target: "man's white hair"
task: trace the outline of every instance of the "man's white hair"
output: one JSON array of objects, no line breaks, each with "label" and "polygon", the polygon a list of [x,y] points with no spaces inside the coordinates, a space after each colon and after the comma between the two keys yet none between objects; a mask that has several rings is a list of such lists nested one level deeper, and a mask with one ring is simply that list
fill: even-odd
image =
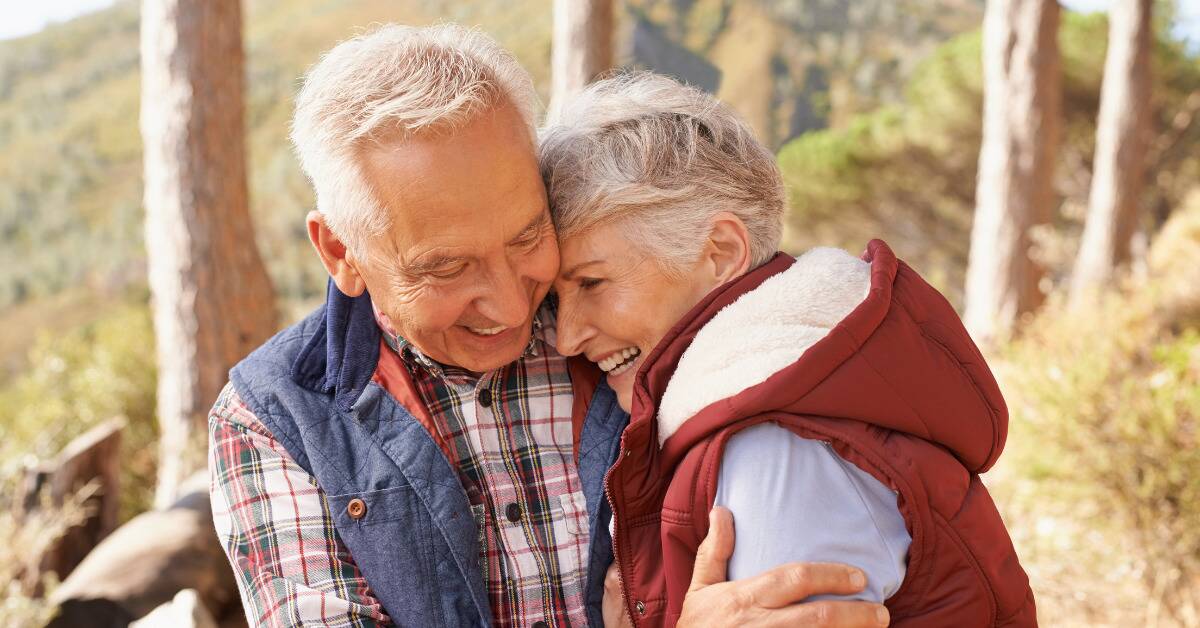
[{"label": "man's white hair", "polygon": [[364,178],[356,155],[365,143],[382,139],[403,139],[420,134],[454,132],[483,112],[505,104],[513,105],[527,125],[533,142],[538,101],[531,78],[514,57],[481,31],[450,24],[414,28],[393,23],[335,45],[307,74],[296,101],[291,137],[303,170],[315,188],[317,207],[332,232],[346,245],[351,254],[363,260],[367,239],[388,229],[389,218]]},{"label": "man's white hair", "polygon": [[681,271],[696,261],[709,234],[713,215],[725,210],[737,216],[748,228],[753,268],[772,258],[780,242],[786,197],[781,175],[771,152],[756,140],[751,129],[733,110],[710,95],[661,75],[644,72],[620,75],[594,83],[565,105],[558,123],[541,130],[540,165],[559,238],[566,238],[614,221],[622,220],[627,237],[668,271]]}]

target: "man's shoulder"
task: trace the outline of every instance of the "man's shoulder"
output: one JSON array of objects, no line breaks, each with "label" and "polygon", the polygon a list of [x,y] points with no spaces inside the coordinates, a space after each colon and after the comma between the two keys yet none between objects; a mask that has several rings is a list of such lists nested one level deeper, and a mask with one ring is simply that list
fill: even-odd
[{"label": "man's shoulder", "polygon": [[320,306],[300,320],[286,327],[275,334],[247,356],[247,359],[264,357],[282,352],[298,353],[303,347],[314,335],[324,332],[324,306]]},{"label": "man's shoulder", "polygon": [[242,432],[250,432],[264,436],[271,437],[271,433],[241,396],[233,382],[228,382],[220,393],[209,414],[210,430],[216,431],[230,429]]},{"label": "man's shoulder", "polygon": [[299,355],[316,335],[324,332],[324,307],[319,307],[299,321],[283,329],[267,340],[238,363],[230,373],[240,372],[245,376],[257,378],[268,377],[285,377],[290,375],[294,363]]}]

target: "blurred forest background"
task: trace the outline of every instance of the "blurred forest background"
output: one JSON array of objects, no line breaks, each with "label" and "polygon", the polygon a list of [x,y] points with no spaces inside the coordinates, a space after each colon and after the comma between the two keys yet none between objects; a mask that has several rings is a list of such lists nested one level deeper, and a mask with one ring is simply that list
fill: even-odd
[{"label": "blurred forest background", "polygon": [[[733,105],[777,154],[792,198],[785,245],[793,253],[819,243],[860,251],[871,237],[881,237],[967,314],[973,243],[1019,231],[997,272],[984,284],[1027,283],[1021,298],[996,297],[988,315],[968,320],[999,377],[1012,414],[1008,452],[986,477],[1031,577],[1044,625],[1200,626],[1200,41],[1184,39],[1176,25],[1195,0],[1115,0],[1150,12],[1131,99],[1142,107],[1134,183],[1116,254],[1102,278],[1083,290],[1081,243],[1093,198],[1109,25],[1106,13],[1080,13],[1035,0],[991,4],[1034,5],[1049,38],[1035,41],[1031,66],[1053,74],[1036,94],[1000,94],[1013,104],[1028,98],[1041,126],[1008,147],[1028,178],[1035,211],[976,190],[995,163],[980,163],[990,76],[985,70],[985,0],[625,0],[614,3],[615,64],[663,71],[709,90]],[[66,595],[47,559],[67,527],[99,516],[91,504],[102,489],[120,497],[107,508],[101,536],[155,508],[160,456],[156,365],[144,225],[138,2],[118,1],[115,6],[0,44],[0,477],[0,534],[15,541],[0,549],[0,586],[7,586],[0,616],[3,625],[44,624]],[[287,140],[293,95],[306,68],[329,46],[378,22],[475,24],[496,38],[531,72],[545,102],[551,101],[553,10],[549,0],[474,2],[455,0],[244,0],[245,136],[252,235],[275,290],[280,326],[294,321],[322,300],[326,276],[307,243],[303,217],[315,203]],[[42,490],[65,448],[87,432],[96,443],[118,430],[121,450],[105,482]],[[992,201],[1021,220],[971,231]],[[237,625],[237,599],[205,599],[213,613]],[[1030,170],[1021,149],[1040,158]]]}]

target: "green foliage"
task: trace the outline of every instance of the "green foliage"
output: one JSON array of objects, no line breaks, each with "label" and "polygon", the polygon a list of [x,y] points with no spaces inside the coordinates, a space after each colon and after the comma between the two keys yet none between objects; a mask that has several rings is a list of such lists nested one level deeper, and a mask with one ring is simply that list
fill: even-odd
[{"label": "green foliage", "polygon": [[[138,2],[122,0],[117,6],[16,41],[0,42],[0,261],[0,309],[82,287],[104,291],[144,282],[141,194],[141,151],[138,127]],[[449,0],[257,0],[245,2],[247,118],[251,203],[258,244],[285,309],[323,295],[324,272],[307,246],[302,219],[314,198],[291,153],[287,135],[293,95],[306,68],[334,43],[381,22],[424,24],[445,19],[478,26],[495,36],[530,71],[543,99],[548,96],[551,12],[544,1],[460,2]],[[643,6],[676,37],[698,53],[712,57],[718,41],[727,60],[711,59],[732,76],[745,76],[744,43],[731,15],[735,10],[758,16],[775,34],[756,47],[755,67],[779,67],[780,77],[760,79],[767,88],[731,95],[749,116],[801,98],[823,100],[824,88],[811,95],[803,79],[810,66],[829,67],[833,80],[851,85],[851,76],[871,79],[842,89],[838,115],[877,101],[883,84],[891,94],[913,60],[950,33],[959,32],[979,16],[975,0],[943,0],[933,9],[911,2],[901,10],[844,10],[817,2],[788,9],[779,2],[756,7],[727,0],[701,0],[690,3],[644,0],[628,6]],[[842,48],[827,45],[835,32],[870,32],[857,44]],[[888,42],[896,25],[916,25],[915,39]],[[814,38],[804,20],[808,14],[821,16],[824,39]],[[862,66],[896,65],[903,71],[863,72]],[[629,26],[629,15],[622,11],[618,19]],[[786,114],[776,124],[786,131]]]},{"label": "green foliage", "polygon": [[104,420],[119,415],[127,418],[122,445],[122,520],[146,509],[152,500],[156,454],[155,389],[156,385],[152,328],[145,304],[122,304],[100,320],[72,329],[43,331],[30,352],[27,370],[0,390],[0,461],[19,462],[29,455],[45,459],[57,454],[71,439]]},{"label": "green foliage", "polygon": [[1043,619],[1081,618],[1102,608],[1108,621],[1143,622],[1169,621],[1191,626],[1200,616],[1200,288],[1193,279],[1200,255],[1200,201],[1171,221],[1191,228],[1170,227],[1178,235],[1159,241],[1175,252],[1147,281],[1129,284],[1103,296],[1094,307],[1072,309],[1055,300],[1025,327],[1024,336],[1003,351],[999,369],[1011,410],[1010,446],[1004,463],[1010,478],[1002,484],[1012,500],[1005,510],[1012,525],[1025,532],[1019,543],[1027,565],[1033,565],[1035,584],[1046,596]]},{"label": "green foliage", "polygon": [[[792,198],[785,247],[795,251],[819,244],[861,249],[871,237],[887,238],[903,257],[924,273],[954,302],[959,303],[967,259],[981,131],[982,86],[981,35],[976,32],[958,36],[939,47],[910,77],[902,104],[859,116],[844,127],[806,134],[781,148],[779,159]],[[1059,36],[1063,73],[1063,134],[1054,183],[1062,204],[1052,228],[1035,235],[1037,257],[1049,267],[1051,284],[1064,280],[1074,259],[1088,192],[1107,25],[1104,15],[1084,15],[1064,14]],[[1143,201],[1146,232],[1154,234],[1200,174],[1200,114],[1200,61],[1163,34],[1155,44],[1151,150],[1148,156],[1148,182]]]},{"label": "green foliage", "polygon": [[[145,262],[142,243],[141,148],[139,129],[138,3],[126,0],[115,7],[13,42],[0,42],[0,238],[0,309],[79,287],[105,291],[143,283]],[[345,2],[263,0],[246,3],[247,146],[249,151],[251,204],[259,247],[285,307],[324,294],[324,272],[307,246],[302,217],[313,205],[312,193],[292,155],[287,130],[298,80],[324,49],[374,24],[395,21],[413,25],[451,19],[483,27],[510,49],[543,87],[549,83],[550,13],[541,2],[486,3],[356,0]]]}]

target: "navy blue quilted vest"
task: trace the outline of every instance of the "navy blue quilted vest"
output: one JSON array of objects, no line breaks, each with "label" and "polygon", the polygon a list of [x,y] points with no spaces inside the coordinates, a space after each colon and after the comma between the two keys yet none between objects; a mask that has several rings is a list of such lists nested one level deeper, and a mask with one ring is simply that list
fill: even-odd
[{"label": "navy blue quilted vest", "polygon": [[[232,369],[231,380],[244,401],[300,466],[314,476],[326,495],[340,537],[390,617],[399,624],[427,626],[490,626],[491,615],[478,556],[478,533],[466,493],[447,458],[421,424],[372,379],[380,351],[380,334],[368,296],[346,297],[330,281],[326,304],[297,324],[282,331]],[[580,437],[578,468],[588,508],[590,541],[586,599],[589,623],[602,627],[600,610],[605,572],[613,557],[608,522],[611,515],[603,489],[603,477],[619,453],[620,435],[628,420],[608,385],[601,383],[591,401]],[[356,497],[366,502],[366,514],[355,521],[346,512],[348,502]]]}]

